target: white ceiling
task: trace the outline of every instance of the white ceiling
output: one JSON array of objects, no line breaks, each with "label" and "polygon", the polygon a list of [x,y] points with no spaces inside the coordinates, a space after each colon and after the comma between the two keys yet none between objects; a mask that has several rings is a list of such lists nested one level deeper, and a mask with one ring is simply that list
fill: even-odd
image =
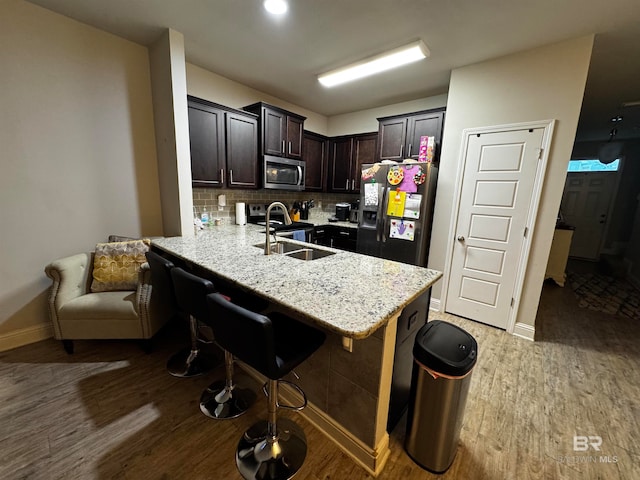
[{"label": "white ceiling", "polygon": [[[625,115],[618,127],[618,138],[640,138],[640,107],[621,109],[622,102],[640,100],[640,4],[638,0],[421,0],[289,0],[289,13],[283,18],[273,18],[262,9],[262,0],[30,0],[33,3],[144,45],[150,45],[168,26],[184,34],[187,61],[243,84],[324,115],[328,116],[446,93],[452,69],[530,48],[593,33],[597,34],[579,127],[578,140],[606,140],[612,127],[609,119],[616,114]],[[315,75],[421,38],[432,52],[429,59],[380,75],[332,89],[322,88]]]}]

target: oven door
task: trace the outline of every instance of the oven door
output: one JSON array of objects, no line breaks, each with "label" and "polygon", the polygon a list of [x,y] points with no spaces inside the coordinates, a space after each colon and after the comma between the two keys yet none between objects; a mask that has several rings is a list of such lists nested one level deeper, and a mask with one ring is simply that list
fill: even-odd
[{"label": "oven door", "polygon": [[264,158],[264,188],[271,189],[303,191],[305,187],[305,162],[303,161],[289,159],[265,155]]}]

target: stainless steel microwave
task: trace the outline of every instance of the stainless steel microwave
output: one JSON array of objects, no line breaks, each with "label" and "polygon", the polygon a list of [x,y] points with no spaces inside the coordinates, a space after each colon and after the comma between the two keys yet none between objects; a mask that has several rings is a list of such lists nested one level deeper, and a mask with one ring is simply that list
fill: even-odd
[{"label": "stainless steel microwave", "polygon": [[305,162],[303,161],[284,158],[267,155],[264,155],[264,163],[263,167],[264,175],[264,180],[263,187],[267,189],[292,190],[301,191],[305,189]]}]

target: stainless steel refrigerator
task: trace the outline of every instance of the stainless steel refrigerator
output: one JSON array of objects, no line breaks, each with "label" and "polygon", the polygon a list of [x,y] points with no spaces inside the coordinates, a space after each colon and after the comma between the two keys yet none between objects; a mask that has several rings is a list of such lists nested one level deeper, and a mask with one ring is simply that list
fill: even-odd
[{"label": "stainless steel refrigerator", "polygon": [[361,173],[360,209],[356,252],[410,264],[423,266],[427,264],[438,168],[432,163],[378,163],[363,165]]}]

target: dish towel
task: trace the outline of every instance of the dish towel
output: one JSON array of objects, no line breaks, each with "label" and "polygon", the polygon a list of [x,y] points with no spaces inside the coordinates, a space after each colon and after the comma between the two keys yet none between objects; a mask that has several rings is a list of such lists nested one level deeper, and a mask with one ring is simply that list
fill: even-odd
[{"label": "dish towel", "polygon": [[297,230],[293,232],[293,234],[292,238],[295,240],[305,242],[306,240],[305,230]]}]

